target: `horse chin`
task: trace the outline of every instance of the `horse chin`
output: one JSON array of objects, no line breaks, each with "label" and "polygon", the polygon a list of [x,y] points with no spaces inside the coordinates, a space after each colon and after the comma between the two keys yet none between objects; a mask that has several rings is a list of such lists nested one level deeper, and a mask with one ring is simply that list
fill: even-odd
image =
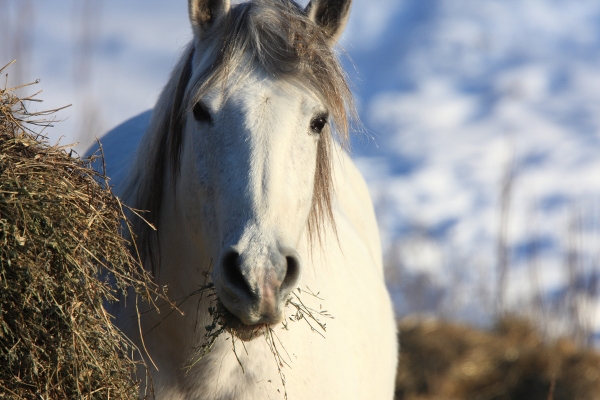
[{"label": "horse chin", "polygon": [[259,337],[263,336],[267,333],[270,326],[266,324],[247,325],[241,322],[239,318],[229,312],[225,319],[225,326],[228,332],[233,336],[245,342],[249,342]]}]

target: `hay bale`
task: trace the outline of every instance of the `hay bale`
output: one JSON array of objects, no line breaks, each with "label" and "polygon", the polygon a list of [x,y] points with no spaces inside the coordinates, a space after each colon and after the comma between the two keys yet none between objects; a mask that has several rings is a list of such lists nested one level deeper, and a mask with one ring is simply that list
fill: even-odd
[{"label": "hay bale", "polygon": [[[15,88],[0,89],[0,398],[25,399],[137,399],[139,384],[133,380],[135,369],[145,367],[140,357],[133,358],[138,350],[112,323],[102,304],[132,287],[146,298],[159,292],[129,249],[129,243],[123,239],[122,230],[128,227],[121,204],[111,191],[106,177],[90,169],[90,161],[73,158],[61,148],[47,144],[45,137],[32,131],[37,126],[49,126],[48,116],[53,112],[28,113],[25,104],[35,99],[19,99],[15,94]],[[107,276],[111,276],[114,286],[109,285]]]}]

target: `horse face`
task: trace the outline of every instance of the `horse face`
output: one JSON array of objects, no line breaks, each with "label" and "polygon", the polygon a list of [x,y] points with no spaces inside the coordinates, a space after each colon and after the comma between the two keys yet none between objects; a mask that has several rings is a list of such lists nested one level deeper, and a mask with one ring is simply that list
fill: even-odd
[{"label": "horse face", "polygon": [[327,120],[327,109],[314,95],[300,86],[274,79],[257,69],[255,73],[245,74],[244,79],[236,79],[235,73],[228,81],[233,85],[218,85],[210,90],[195,104],[187,117],[183,143],[181,173],[178,197],[192,236],[207,249],[219,249],[212,255],[215,262],[212,278],[222,303],[245,324],[277,323],[282,319],[282,307],[289,293],[296,285],[300,274],[301,262],[295,249],[306,226],[312,203],[318,142]]},{"label": "horse face", "polygon": [[[186,118],[182,143],[180,178],[177,197],[191,237],[213,260],[212,280],[222,304],[245,325],[272,324],[283,320],[283,308],[289,294],[297,285],[301,270],[301,261],[296,249],[306,229],[314,200],[315,174],[320,141],[328,128],[328,111],[323,102],[305,85],[270,74],[248,55],[248,62],[243,61],[226,72],[226,80],[187,97],[195,99]],[[219,48],[218,36],[230,11],[230,0],[188,0],[195,44],[194,71],[199,74],[207,60],[202,57]],[[329,45],[333,44],[347,22],[350,0],[313,0],[303,12],[321,30]],[[281,6],[298,7],[292,1]]]}]

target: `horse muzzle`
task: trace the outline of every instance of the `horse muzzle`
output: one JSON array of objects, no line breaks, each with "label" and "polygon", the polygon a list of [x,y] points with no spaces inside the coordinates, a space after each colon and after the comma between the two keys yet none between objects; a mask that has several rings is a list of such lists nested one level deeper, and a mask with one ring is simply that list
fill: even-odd
[{"label": "horse muzzle", "polygon": [[213,273],[213,280],[219,299],[225,308],[241,321],[245,326],[272,325],[281,322],[284,318],[284,308],[290,293],[296,286],[300,276],[301,268],[299,254],[293,248],[286,248],[269,251],[264,247],[257,249],[249,248],[244,251],[239,251],[235,246],[231,246],[223,252]]}]

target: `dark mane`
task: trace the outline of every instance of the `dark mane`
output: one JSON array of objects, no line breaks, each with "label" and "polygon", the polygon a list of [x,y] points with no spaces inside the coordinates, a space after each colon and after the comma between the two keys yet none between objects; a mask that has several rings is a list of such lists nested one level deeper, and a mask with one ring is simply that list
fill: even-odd
[{"label": "dark mane", "polygon": [[[159,229],[163,192],[170,181],[174,186],[178,179],[183,127],[185,117],[197,101],[208,89],[225,81],[232,71],[250,71],[258,66],[274,77],[292,80],[304,86],[320,97],[329,109],[335,128],[324,131],[318,145],[313,199],[308,224],[308,233],[311,240],[321,238],[321,229],[327,221],[333,223],[332,200],[333,190],[331,158],[334,142],[332,130],[335,130],[339,142],[345,146],[348,141],[350,120],[355,117],[353,98],[342,69],[325,33],[311,21],[297,4],[289,0],[256,0],[233,6],[230,12],[208,40],[214,40],[217,44],[199,76],[192,81],[192,61],[195,55],[193,44],[189,45],[172,74],[156,105],[149,130],[140,148],[137,162],[129,178],[127,201],[139,210],[147,210],[146,219]],[[158,233],[139,219],[134,225],[139,250],[145,265],[150,265],[155,274],[158,260]]]}]

